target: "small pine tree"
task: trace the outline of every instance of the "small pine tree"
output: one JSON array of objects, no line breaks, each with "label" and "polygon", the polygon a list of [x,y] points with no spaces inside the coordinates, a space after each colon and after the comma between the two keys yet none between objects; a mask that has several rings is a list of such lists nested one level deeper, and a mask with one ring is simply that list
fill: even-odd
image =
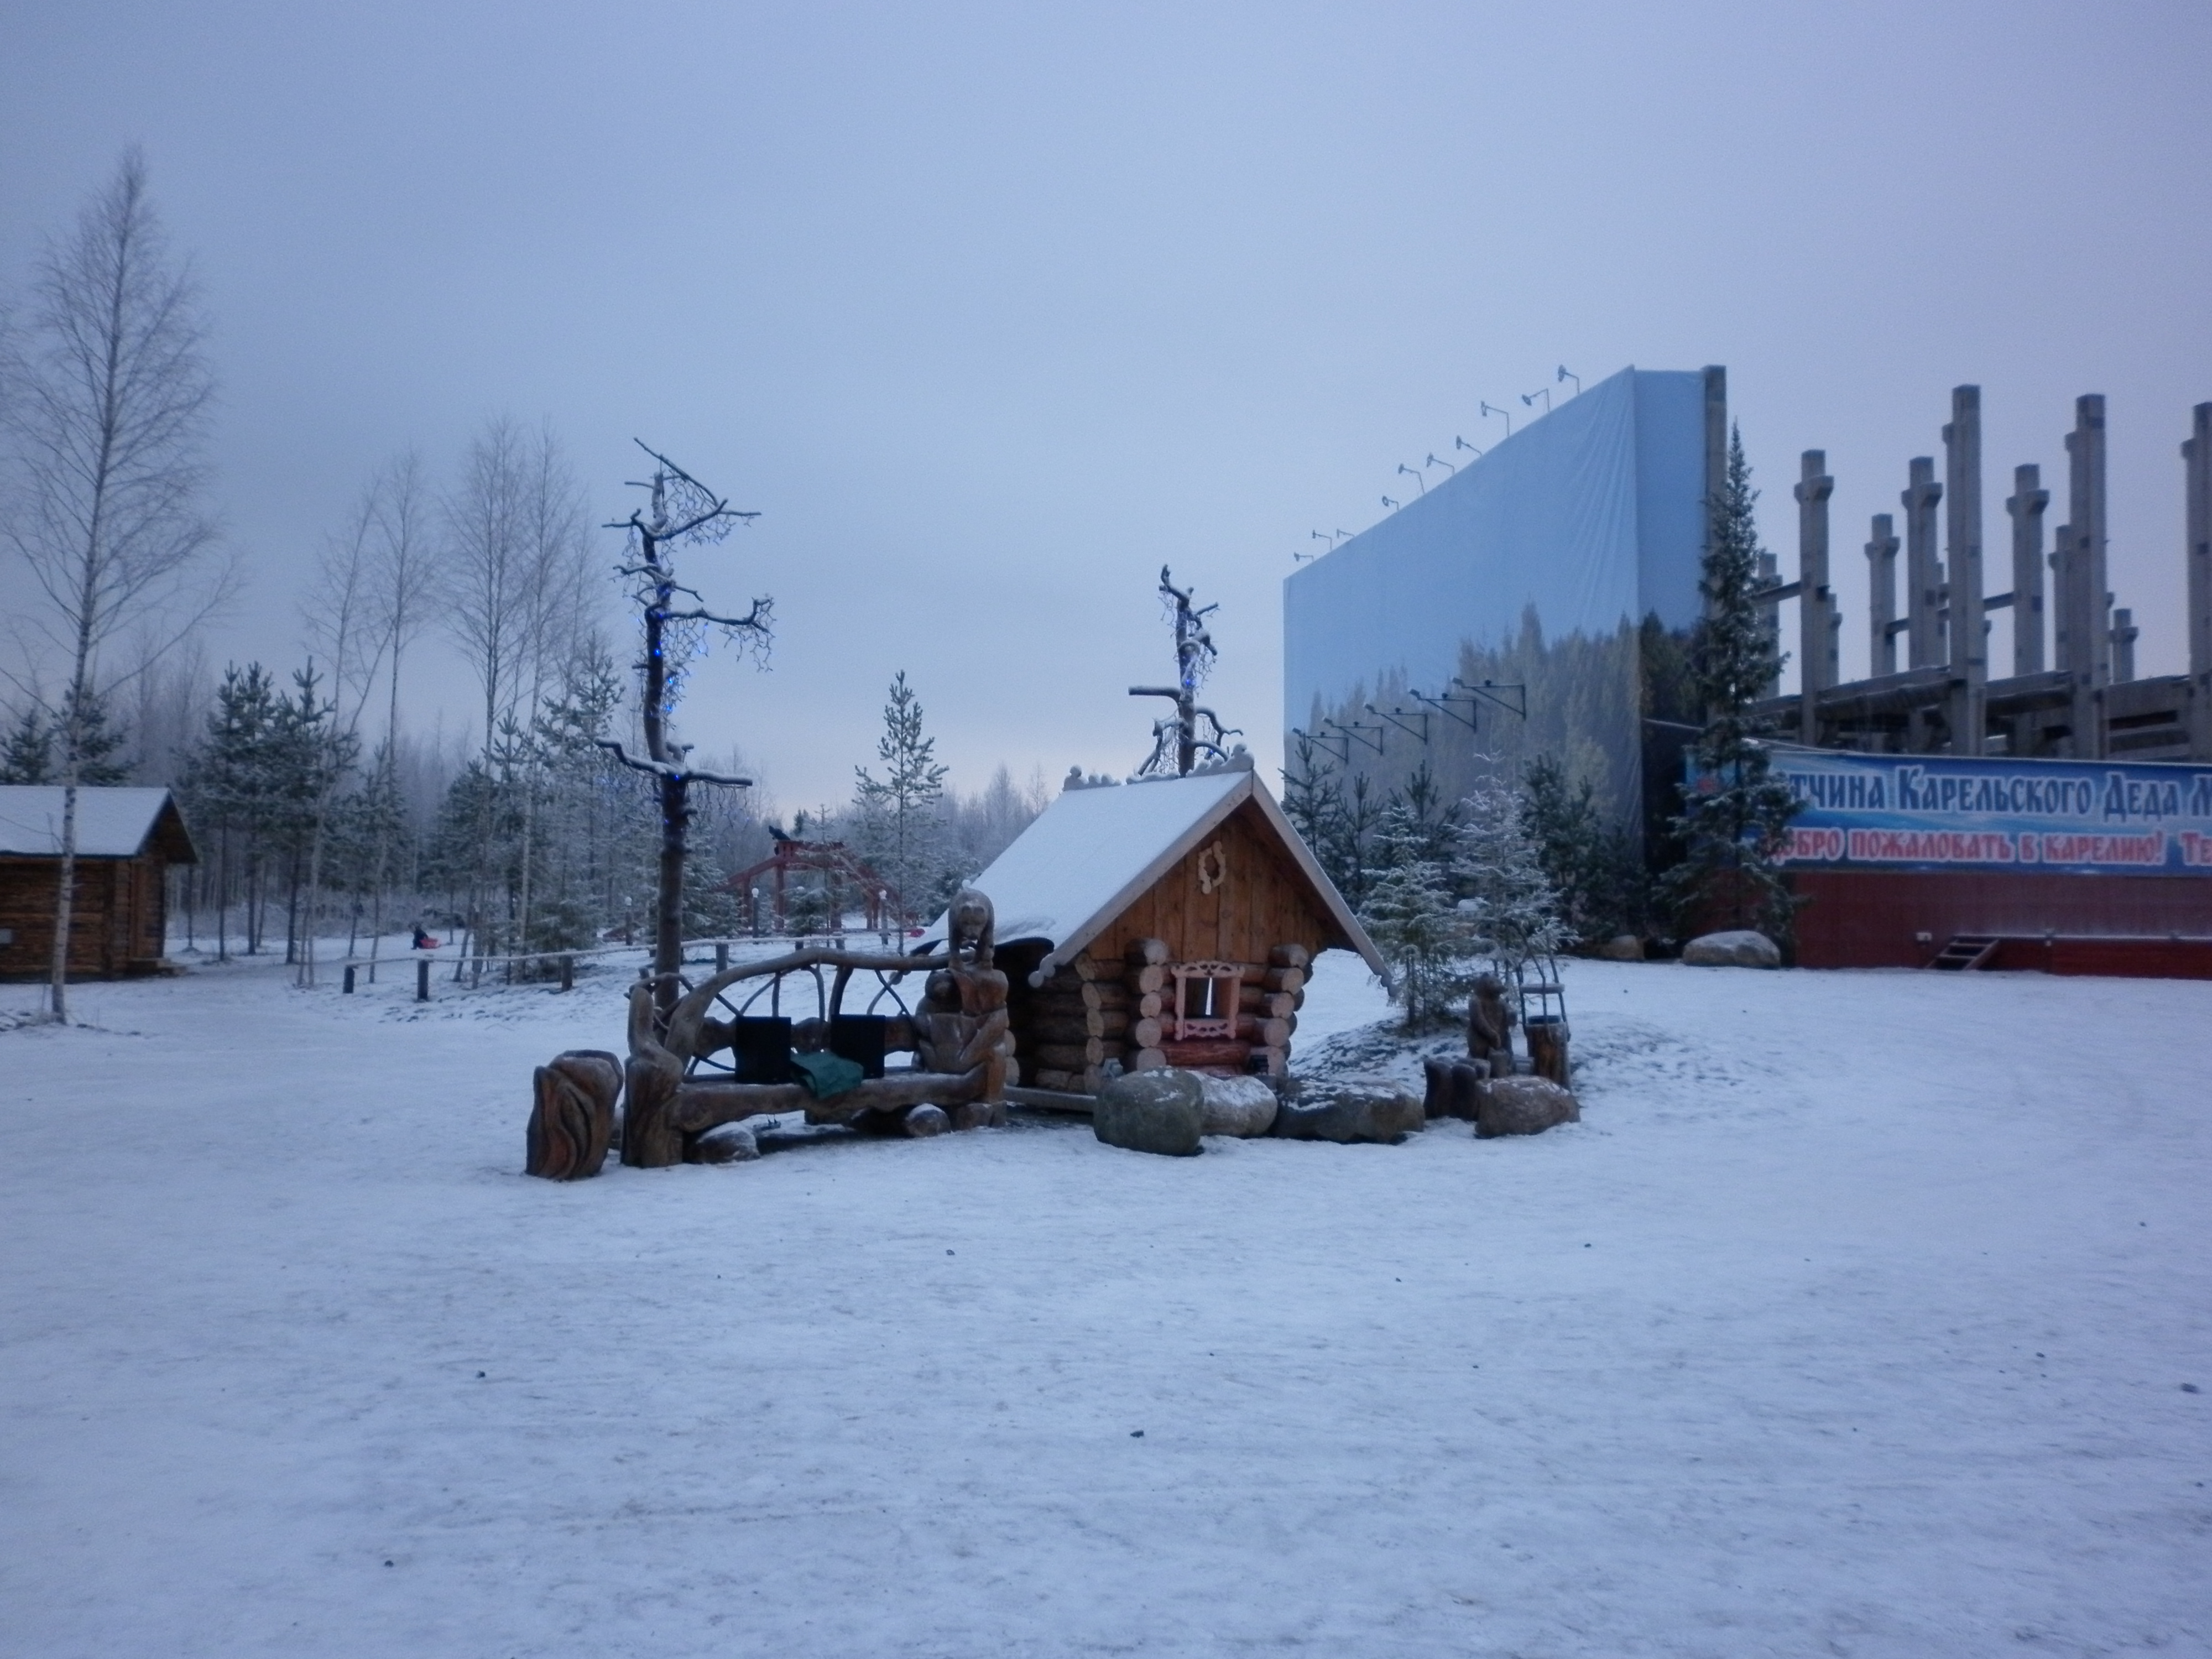
[{"label": "small pine tree", "polygon": [[934,739],[923,734],[923,708],[900,670],[890,686],[878,754],[885,773],[880,780],[865,768],[856,768],[855,835],[859,853],[891,887],[902,926],[911,926],[938,895],[946,862],[942,806],[947,767],[934,761]]},{"label": "small pine tree", "polygon": [[27,703],[16,722],[0,745],[0,785],[40,785],[54,781],[52,757],[53,730],[38,703]]},{"label": "small pine tree", "polygon": [[1572,940],[1592,941],[1639,929],[1644,921],[1645,884],[1641,865],[1626,824],[1607,822],[1597,805],[1594,783],[1586,777],[1571,785],[1565,769],[1554,756],[1544,753],[1529,762],[1521,790],[1523,821],[1536,845],[1542,870],[1558,896],[1560,918]]},{"label": "small pine tree", "polygon": [[1713,528],[1699,585],[1705,609],[1692,636],[1690,668],[1705,709],[1705,726],[1690,748],[1695,781],[1683,787],[1684,811],[1672,821],[1684,858],[1664,878],[1662,892],[1685,929],[1719,922],[1735,928],[1756,928],[1786,942],[1796,903],[1778,862],[1799,805],[1784,782],[1771,775],[1770,750],[1753,736],[1748,710],[1764,695],[1784,661],[1753,596],[1762,584],[1749,470],[1738,431],[1732,431],[1725,487],[1712,511]]},{"label": "small pine tree", "polygon": [[[121,725],[111,725],[106,696],[88,687],[76,715],[78,780],[81,784],[94,786],[116,786],[128,781],[131,768],[115,757],[127,741],[128,732]],[[71,700],[65,699],[63,716],[57,730],[68,730]]]},{"label": "small pine tree", "polygon": [[1384,806],[1374,836],[1375,866],[1368,874],[1362,922],[1388,964],[1387,985],[1391,1000],[1405,1009],[1405,1030],[1413,1033],[1441,1024],[1452,998],[1466,990],[1469,935],[1466,920],[1455,907],[1452,873],[1448,864],[1437,857],[1433,824],[1423,822],[1417,806],[1401,795]]},{"label": "small pine tree", "polygon": [[1293,732],[1291,763],[1285,769],[1282,804],[1286,817],[1340,890],[1344,890],[1346,872],[1331,866],[1339,833],[1338,826],[1345,810],[1344,791],[1335,768],[1309,732]]},{"label": "small pine tree", "polygon": [[1556,957],[1568,942],[1569,932],[1560,915],[1559,897],[1545,872],[1539,843],[1527,820],[1522,796],[1498,777],[1481,781],[1463,803],[1457,877],[1468,896],[1462,908],[1475,935],[1475,948],[1492,961],[1501,977],[1518,986],[1532,962],[1545,965],[1545,979],[1556,979]]},{"label": "small pine tree", "polygon": [[[57,783],[62,779],[55,745],[68,728],[70,699],[65,699],[63,717],[50,722],[40,705],[29,702],[0,747],[0,783],[20,784]],[[127,740],[127,732],[110,723],[106,698],[98,692],[88,690],[77,713],[77,781],[83,786],[112,786],[128,781],[131,768],[115,758]]]}]

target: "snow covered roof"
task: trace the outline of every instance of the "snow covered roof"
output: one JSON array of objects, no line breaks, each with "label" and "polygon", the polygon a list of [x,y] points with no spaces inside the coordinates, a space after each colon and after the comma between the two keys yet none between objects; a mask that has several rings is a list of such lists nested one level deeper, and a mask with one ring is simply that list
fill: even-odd
[{"label": "snow covered roof", "polygon": [[[197,862],[197,852],[168,790],[161,787],[81,786],[77,790],[76,849],[80,856],[92,858],[133,858],[143,853],[149,839],[159,834],[163,852],[174,862]],[[55,857],[60,855],[64,790],[61,786],[0,785],[0,856]]]},{"label": "snow covered roof", "polygon": [[[1042,975],[1073,957],[1238,807],[1253,801],[1310,889],[1310,896],[1349,945],[1380,973],[1382,958],[1351,911],[1247,762],[1178,777],[1066,789],[971,884],[992,899],[999,941],[1044,938],[1053,947],[1036,971]],[[925,935],[932,944],[943,941],[947,918],[941,914]]]}]

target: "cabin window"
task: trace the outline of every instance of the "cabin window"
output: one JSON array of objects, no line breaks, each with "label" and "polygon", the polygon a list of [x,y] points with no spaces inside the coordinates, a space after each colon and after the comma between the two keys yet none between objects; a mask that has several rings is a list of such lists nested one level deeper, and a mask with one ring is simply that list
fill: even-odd
[{"label": "cabin window", "polygon": [[1243,969],[1239,963],[1202,961],[1173,964],[1169,969],[1175,983],[1175,1041],[1235,1037]]}]

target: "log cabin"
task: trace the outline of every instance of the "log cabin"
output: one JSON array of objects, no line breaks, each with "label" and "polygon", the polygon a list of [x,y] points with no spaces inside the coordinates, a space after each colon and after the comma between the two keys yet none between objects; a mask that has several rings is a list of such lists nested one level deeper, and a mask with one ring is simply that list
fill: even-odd
[{"label": "log cabin", "polygon": [[[82,786],[77,790],[76,856],[69,967],[70,979],[109,979],[160,971],[165,950],[167,866],[198,862],[196,848],[171,793],[166,788]],[[64,789],[58,786],[0,786],[0,979],[36,979],[51,973],[60,869]]]},{"label": "log cabin", "polygon": [[[997,963],[1010,978],[1009,1009],[1020,1083],[1036,1088],[1093,1094],[1114,1060],[1128,1071],[1174,1065],[1217,1072],[1284,1074],[1312,959],[1327,948],[1352,950],[1379,974],[1381,955],[1243,755],[1185,776],[1090,785],[1076,780],[973,882],[996,906]],[[943,939],[946,918],[940,917],[919,949]]]}]

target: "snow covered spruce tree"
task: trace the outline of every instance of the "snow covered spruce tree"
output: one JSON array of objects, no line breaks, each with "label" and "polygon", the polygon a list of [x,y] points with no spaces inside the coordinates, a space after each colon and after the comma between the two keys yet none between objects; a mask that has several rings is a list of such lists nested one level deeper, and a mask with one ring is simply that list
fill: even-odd
[{"label": "snow covered spruce tree", "polygon": [[1386,985],[1391,999],[1404,1009],[1404,1030],[1413,1033],[1442,1024],[1453,998],[1465,991],[1470,937],[1466,918],[1456,910],[1450,867],[1431,855],[1425,839],[1404,802],[1395,800],[1385,808],[1374,838],[1379,861],[1371,874],[1361,921],[1389,967]]},{"label": "snow covered spruce tree", "polygon": [[1362,921],[1389,965],[1389,994],[1405,1011],[1405,1030],[1418,1031],[1443,1022],[1453,999],[1463,994],[1468,983],[1468,963],[1472,940],[1467,917],[1457,909],[1454,865],[1462,832],[1461,807],[1443,801],[1425,764],[1384,804],[1371,836],[1368,858],[1360,870]]},{"label": "snow covered spruce tree", "polygon": [[1495,776],[1480,781],[1462,805],[1464,820],[1460,834],[1460,858],[1455,873],[1467,895],[1462,911],[1474,935],[1474,950],[1490,959],[1501,979],[1517,986],[1532,963],[1542,964],[1544,980],[1557,980],[1556,957],[1569,942],[1569,931],[1560,915],[1559,897],[1544,870],[1540,844],[1530,829],[1522,794]]},{"label": "snow covered spruce tree", "polygon": [[895,676],[884,711],[884,728],[877,748],[884,775],[879,779],[865,768],[856,768],[854,810],[856,851],[890,887],[896,920],[903,929],[933,913],[945,885],[949,851],[944,818],[944,781],[949,769],[934,759],[934,739],[923,734],[923,710],[902,670]]},{"label": "snow covered spruce tree", "polygon": [[[688,759],[692,745],[676,741],[672,718],[690,661],[702,651],[709,630],[748,649],[764,653],[771,637],[772,600],[756,598],[744,617],[724,617],[707,610],[696,591],[678,582],[673,557],[679,547],[719,543],[733,526],[758,515],[736,510],[674,463],[638,442],[657,465],[649,481],[650,506],[607,526],[629,532],[629,559],[617,572],[631,581],[642,625],[641,717],[647,753],[635,758],[615,739],[601,738],[598,743],[624,766],[651,777],[656,784],[660,832],[653,938],[653,974],[658,1022],[664,1026],[679,999],[685,868],[692,783],[749,787],[750,780],[692,769]],[[680,605],[678,595],[695,602]]]},{"label": "snow covered spruce tree", "polygon": [[66,984],[76,882],[78,788],[85,781],[84,720],[100,688],[101,649],[125,626],[150,629],[164,641],[177,639],[227,594],[227,580],[207,580],[195,569],[216,534],[198,502],[206,472],[201,457],[212,384],[200,351],[202,329],[189,276],[170,262],[149,195],[143,157],[127,151],[111,181],[84,208],[73,236],[49,246],[34,269],[33,297],[22,349],[8,353],[1,404],[13,476],[0,530],[29,575],[20,607],[64,665],[54,779],[64,789],[53,945],[46,1012],[57,1022],[68,1019]]},{"label": "snow covered spruce tree", "polygon": [[1787,786],[1771,773],[1770,750],[1754,737],[1747,712],[1778,674],[1784,660],[1753,596],[1761,583],[1753,490],[1739,431],[1732,431],[1724,489],[1711,508],[1712,531],[1699,585],[1705,608],[1692,635],[1690,667],[1704,709],[1704,726],[1690,748],[1696,779],[1684,788],[1685,810],[1672,823],[1684,857],[1663,877],[1662,891],[1680,927],[1757,928],[1778,942],[1788,939],[1796,903],[1778,863],[1798,805]]}]

